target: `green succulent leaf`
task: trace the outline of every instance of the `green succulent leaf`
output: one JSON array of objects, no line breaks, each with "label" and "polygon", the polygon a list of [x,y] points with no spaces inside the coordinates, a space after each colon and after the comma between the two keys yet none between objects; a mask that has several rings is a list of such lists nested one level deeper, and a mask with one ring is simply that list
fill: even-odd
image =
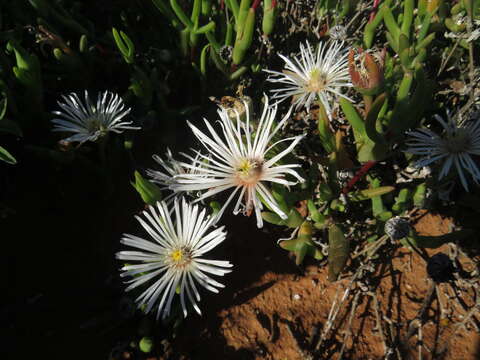
[{"label": "green succulent leaf", "polygon": [[315,223],[323,224],[325,222],[326,218],[323,214],[318,211],[314,203],[310,198],[307,202],[307,207],[309,211],[309,214],[312,219]]},{"label": "green succulent leaf", "polygon": [[303,218],[298,211],[294,208],[292,208],[289,213],[288,216],[288,217],[285,221],[285,225],[291,228],[296,228],[300,226],[303,222],[304,220]]},{"label": "green succulent leaf", "polygon": [[386,94],[380,94],[373,103],[371,108],[367,115],[365,125],[366,134],[373,142],[383,144],[381,143],[385,143],[385,139],[377,130],[377,121],[379,121],[379,114],[385,102],[386,98]]},{"label": "green succulent leaf", "polygon": [[364,141],[364,139],[368,139],[366,134],[365,127],[365,123],[358,113],[353,105],[349,100],[340,97],[339,102],[342,109],[345,114],[346,118],[352,127],[356,143],[360,143]]},{"label": "green succulent leaf", "polygon": [[316,250],[318,250],[315,245],[312,241],[312,224],[308,221],[304,221],[301,225],[296,239],[280,241],[279,245],[284,249],[295,253],[296,257],[296,264],[299,265],[303,262],[304,259],[307,254],[317,258],[323,257],[323,255]]},{"label": "green succulent leaf", "polygon": [[362,201],[366,200],[392,192],[396,188],[392,186],[383,186],[381,187],[373,188],[362,190],[356,191],[349,193],[350,200],[355,201]]},{"label": "green succulent leaf", "polygon": [[112,32],[115,42],[123,57],[128,64],[132,64],[134,61],[135,47],[129,36],[122,31],[118,32],[115,28],[112,28]]},{"label": "green succulent leaf", "polygon": [[159,187],[153,183],[142,177],[142,175],[136,170],[134,174],[135,176],[135,182],[131,182],[132,185],[137,191],[140,195],[143,201],[147,204],[152,205],[156,204],[157,201],[161,201],[162,197],[161,191]]},{"label": "green succulent leaf", "polygon": [[263,212],[261,213],[263,220],[264,220],[269,223],[276,225],[284,225],[284,220],[280,218],[280,216],[275,213],[271,212]]},{"label": "green succulent leaf", "polygon": [[328,236],[329,240],[328,263],[328,277],[329,281],[336,281],[339,275],[343,269],[346,263],[349,256],[350,246],[349,241],[344,235],[342,230],[337,225],[333,224],[329,228],[329,232]]},{"label": "green succulent leaf", "polygon": [[331,200],[333,197],[333,193],[331,189],[327,183],[321,183],[319,186],[319,197],[321,201],[325,202]]},{"label": "green succulent leaf", "polygon": [[17,163],[17,160],[4,148],[0,146],[0,160],[1,160],[8,163],[13,165]]}]

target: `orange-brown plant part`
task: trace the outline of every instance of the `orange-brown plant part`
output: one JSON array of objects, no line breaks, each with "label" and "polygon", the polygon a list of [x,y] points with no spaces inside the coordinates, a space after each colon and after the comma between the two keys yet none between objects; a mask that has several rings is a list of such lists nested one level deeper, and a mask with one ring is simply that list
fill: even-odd
[{"label": "orange-brown plant part", "polygon": [[364,95],[368,95],[371,96],[380,93],[384,84],[384,63],[386,51],[384,49],[380,52],[373,53],[365,51],[361,48],[352,48],[349,53],[348,62],[349,60],[349,73],[351,77],[352,83],[357,91]]}]

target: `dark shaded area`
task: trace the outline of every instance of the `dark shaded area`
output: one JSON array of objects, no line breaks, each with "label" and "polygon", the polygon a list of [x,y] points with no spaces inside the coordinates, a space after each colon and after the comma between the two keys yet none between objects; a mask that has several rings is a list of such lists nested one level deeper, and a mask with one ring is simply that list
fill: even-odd
[{"label": "dark shaded area", "polygon": [[[53,164],[25,159],[11,178],[15,186],[9,187],[9,196],[15,196],[15,213],[2,221],[2,233],[4,241],[1,263],[6,265],[7,285],[3,291],[5,303],[2,307],[2,337],[10,345],[7,349],[12,355],[22,351],[59,356],[68,352],[70,357],[92,355],[105,358],[109,351],[112,327],[122,325],[124,315],[120,306],[122,293],[113,256],[121,233],[131,227],[133,209],[141,207],[141,203],[135,193],[128,186],[129,173],[124,173],[121,179],[110,185],[110,192],[102,183],[106,181],[98,173],[86,172],[80,165],[57,169]],[[80,346],[88,342],[88,347]],[[114,196],[104,197],[109,193]]]},{"label": "dark shaded area", "polygon": [[[144,329],[145,317],[135,309],[130,296],[126,296],[118,274],[119,264],[114,257],[119,248],[119,240],[123,232],[141,232],[133,216],[145,206],[130,184],[134,168],[140,171],[153,165],[151,154],[164,152],[167,145],[178,151],[188,149],[191,140],[184,120],[197,121],[199,104],[206,100],[199,91],[198,77],[177,52],[176,35],[158,12],[151,1],[54,1],[65,7],[79,23],[88,29],[88,54],[79,56],[85,68],[66,68],[54,58],[50,44],[37,42],[39,14],[28,0],[8,1],[0,0],[1,36],[0,72],[11,94],[6,118],[21,126],[22,136],[0,132],[0,144],[14,154],[19,164],[12,166],[0,161],[0,225],[3,248],[0,254],[0,264],[6,279],[0,284],[1,359],[41,358],[46,359],[107,359],[119,349],[153,330]],[[97,144],[88,143],[70,152],[59,151],[57,141],[66,135],[52,132],[51,112],[59,107],[56,103],[60,96],[69,92],[89,90],[92,97],[106,89],[119,93],[132,110],[131,117],[144,130],[122,136],[110,136],[107,148],[106,162],[102,163]],[[129,89],[133,68],[124,62],[111,37],[112,26],[128,33],[136,45],[137,65],[155,69],[160,81],[154,82],[152,107],[148,108]],[[27,52],[37,55],[41,68],[43,87],[41,111],[35,107],[33,100],[25,96],[25,89],[16,81],[10,68],[15,64],[15,57],[5,51],[6,41],[17,40]],[[80,34],[49,18],[48,30],[61,37],[77,54]],[[166,62],[161,61],[159,51],[167,49],[172,58]],[[124,138],[134,141],[133,149],[129,152],[124,149]],[[162,324],[156,324],[155,334],[167,335]],[[174,80],[166,78],[167,70],[179,74]]]}]

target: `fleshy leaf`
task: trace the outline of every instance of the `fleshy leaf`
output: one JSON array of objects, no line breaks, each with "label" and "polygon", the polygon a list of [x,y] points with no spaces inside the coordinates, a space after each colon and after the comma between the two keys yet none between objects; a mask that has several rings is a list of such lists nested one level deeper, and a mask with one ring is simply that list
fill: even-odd
[{"label": "fleshy leaf", "polygon": [[396,188],[392,186],[381,186],[383,187],[372,188],[358,191],[352,192],[349,194],[350,200],[355,201],[361,201],[370,199],[379,196],[386,194],[394,190]]},{"label": "fleshy leaf", "polygon": [[284,224],[284,220],[281,219],[280,216],[275,213],[271,212],[262,212],[262,217],[266,222],[271,223],[275,225],[282,225]]},{"label": "fleshy leaf", "polygon": [[146,204],[153,205],[158,201],[160,201],[162,198],[161,190],[158,186],[144,178],[142,176],[138,171],[135,171],[135,182],[131,182],[132,185],[137,191],[140,195],[142,199]]},{"label": "fleshy leaf", "polygon": [[0,146],[0,160],[1,160],[10,164],[12,164],[12,165],[17,163],[17,160],[4,148]]},{"label": "fleshy leaf", "polygon": [[329,242],[328,265],[328,280],[333,282],[337,280],[339,275],[343,269],[347,261],[349,254],[350,247],[349,240],[344,236],[343,231],[336,225],[334,224],[329,227]]}]

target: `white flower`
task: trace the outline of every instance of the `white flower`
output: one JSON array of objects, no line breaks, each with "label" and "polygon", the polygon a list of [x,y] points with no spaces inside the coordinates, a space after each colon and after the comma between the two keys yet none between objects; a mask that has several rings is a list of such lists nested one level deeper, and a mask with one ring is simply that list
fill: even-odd
[{"label": "white flower", "polygon": [[454,165],[464,188],[468,191],[468,186],[465,174],[465,171],[472,176],[475,183],[480,182],[480,172],[474,159],[472,159],[472,155],[480,155],[480,119],[471,122],[458,125],[449,117],[447,122],[443,120],[440,116],[435,115],[435,119],[440,122],[444,130],[443,134],[439,135],[428,129],[420,129],[406,133],[411,137],[407,142],[408,149],[404,152],[425,156],[414,165],[417,167],[423,167],[435,162],[439,161],[443,162],[442,168],[439,174],[439,180],[447,175],[453,165]]},{"label": "white flower", "polygon": [[180,162],[174,159],[171,150],[167,148],[166,161],[159,156],[154,154],[152,157],[158,164],[162,166],[165,172],[156,170],[147,169],[146,174],[151,177],[153,182],[163,186],[161,189],[168,189],[170,185],[175,183],[174,176],[186,172],[184,168],[181,166]]},{"label": "white flower", "polygon": [[[167,148],[166,158],[164,159],[157,155],[153,155],[152,157],[158,164],[162,166],[164,171],[149,169],[146,170],[147,175],[151,177],[153,182],[161,185],[161,190],[169,189],[172,185],[176,184],[176,176],[183,174],[196,172],[202,165],[198,155],[193,159],[191,168],[184,167],[181,162],[173,158],[171,150]],[[178,192],[171,194],[164,199],[168,201],[176,196],[181,196],[184,192],[179,190]]]},{"label": "white flower", "polygon": [[130,112],[130,108],[125,108],[125,105],[119,95],[106,91],[98,95],[96,104],[92,104],[87,91],[85,91],[84,100],[83,102],[75,92],[67,96],[62,96],[64,102],[57,102],[62,110],[52,112],[59,117],[52,120],[55,125],[52,131],[71,132],[75,134],[63,140],[70,142],[80,142],[81,144],[87,141],[95,141],[109,132],[122,133],[125,129],[137,130],[141,127],[128,126],[133,122],[121,120]]},{"label": "white flower", "polygon": [[[265,95],[265,106],[255,134],[252,133],[248,108],[246,105],[246,122],[242,121],[238,115],[236,120],[229,118],[227,111],[221,108],[218,112],[222,131],[221,135],[204,119],[209,135],[203,132],[193,125],[188,123],[194,134],[207,150],[210,157],[198,154],[200,158],[207,160],[200,169],[191,164],[182,163],[183,167],[194,169],[196,168],[196,172],[177,176],[177,183],[170,187],[175,191],[208,190],[195,201],[199,201],[226,190],[234,189],[218,214],[218,219],[237,193],[238,197],[233,211],[236,215],[242,210],[248,215],[255,211],[258,228],[263,226],[261,214],[263,207],[260,198],[276,213],[285,220],[288,216],[283,212],[264,183],[269,181],[287,186],[297,184],[284,178],[288,173],[300,181],[304,181],[292,168],[301,166],[296,164],[274,165],[290,152],[302,138],[302,136],[290,137],[271,144],[273,138],[289,117],[289,113],[272,129],[277,110],[276,106],[268,107],[268,98]],[[269,159],[265,157],[277,144],[287,141],[292,141],[287,147]]]},{"label": "white flower", "polygon": [[[226,233],[223,226],[209,231],[216,219],[206,215],[206,209],[200,211],[199,206],[187,203],[184,199],[180,200],[176,198],[172,209],[169,210],[165,202],[157,202],[156,207],[150,206],[148,211],[143,211],[144,218],[136,215],[137,219],[150,236],[149,240],[125,233],[120,242],[141,251],[119,251],[116,258],[129,262],[139,261],[141,264],[125,265],[121,277],[132,277],[126,290],[128,291],[146,283],[151,282],[150,286],[135,300],[140,305],[145,304],[147,314],[156,306],[158,319],[161,313],[163,318],[167,317],[170,313],[174,295],[178,291],[184,316],[187,315],[186,297],[200,315],[200,310],[197,304],[200,298],[196,283],[215,293],[224,286],[206,274],[212,274],[222,276],[231,271],[232,264],[227,261],[209,260],[201,257],[226,239]],[[175,218],[171,220],[174,212]]]},{"label": "white flower", "polygon": [[332,112],[331,102],[335,95],[349,99],[339,91],[341,87],[351,87],[350,79],[348,69],[348,53],[342,49],[344,43],[340,42],[334,42],[330,47],[320,42],[316,55],[307,41],[306,46],[300,43],[300,55],[295,57],[291,60],[285,56],[279,54],[286,64],[283,72],[263,70],[270,74],[267,80],[273,83],[280,83],[286,85],[285,87],[272,90],[274,100],[278,98],[280,102],[294,95],[293,105],[297,110],[303,106],[305,106],[308,112],[314,100],[319,100],[324,107],[330,119]]}]

